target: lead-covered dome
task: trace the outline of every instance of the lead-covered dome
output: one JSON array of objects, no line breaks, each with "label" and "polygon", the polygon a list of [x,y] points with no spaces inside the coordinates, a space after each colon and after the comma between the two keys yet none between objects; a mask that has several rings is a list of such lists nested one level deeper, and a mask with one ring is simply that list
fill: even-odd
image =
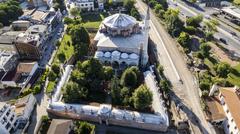
[{"label": "lead-covered dome", "polygon": [[117,13],[119,14],[115,14],[104,19],[102,23],[106,26],[110,28],[119,29],[130,28],[137,24],[137,22],[135,18],[131,16],[125,14]]}]

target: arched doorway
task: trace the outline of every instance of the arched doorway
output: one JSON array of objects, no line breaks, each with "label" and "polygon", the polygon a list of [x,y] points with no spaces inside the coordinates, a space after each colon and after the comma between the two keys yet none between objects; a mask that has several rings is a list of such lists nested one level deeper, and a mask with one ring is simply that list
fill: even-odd
[{"label": "arched doorway", "polygon": [[112,63],[112,67],[115,69],[119,69],[119,63],[117,61],[113,61]]},{"label": "arched doorway", "polygon": [[127,68],[128,66],[128,64],[124,61],[120,63],[120,69],[123,70]]}]

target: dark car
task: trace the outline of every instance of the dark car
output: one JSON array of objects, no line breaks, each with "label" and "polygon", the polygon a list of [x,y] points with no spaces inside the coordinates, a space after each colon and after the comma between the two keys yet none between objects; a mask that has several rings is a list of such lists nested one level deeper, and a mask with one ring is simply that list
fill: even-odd
[{"label": "dark car", "polygon": [[227,41],[223,38],[221,38],[218,40],[225,44],[227,44]]},{"label": "dark car", "polygon": [[238,35],[234,32],[232,32],[230,33],[234,36],[236,36]]}]

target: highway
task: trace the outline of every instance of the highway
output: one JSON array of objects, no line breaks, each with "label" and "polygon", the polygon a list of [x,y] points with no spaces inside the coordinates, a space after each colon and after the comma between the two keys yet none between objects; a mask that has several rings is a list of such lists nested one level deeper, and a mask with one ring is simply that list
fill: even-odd
[{"label": "highway", "polygon": [[[164,69],[164,73],[171,82],[173,86],[171,98],[177,102],[183,104],[183,110],[187,115],[191,123],[193,129],[193,133],[200,134],[198,133],[211,134],[215,134],[215,132],[209,124],[205,119],[202,109],[201,109],[198,91],[198,88],[196,80],[187,67],[182,54],[179,51],[177,47],[176,42],[166,31],[162,25],[159,22],[157,17],[155,17],[153,13],[150,13],[150,19],[151,17],[150,26],[150,30],[149,34],[152,41],[155,43],[159,61],[161,65],[163,65]],[[147,7],[146,4],[139,0],[137,0],[136,6],[139,11],[141,15],[145,15]],[[179,80],[180,78],[183,82],[183,85]]]},{"label": "highway", "polygon": [[[229,50],[231,50],[240,55],[240,35],[238,31],[232,28],[221,22],[218,23],[221,25],[217,26],[217,31],[219,31],[215,33],[214,36],[216,39],[223,38],[227,41],[227,44],[221,44]],[[204,16],[210,16],[209,13],[208,13],[204,11],[198,10],[185,4],[184,2],[177,0],[168,0],[169,7],[172,8],[178,8],[180,10],[180,14],[183,16],[190,16],[188,17],[196,16],[200,14]],[[234,36],[230,33],[233,32],[234,32],[239,36]],[[208,19],[206,18],[204,18],[204,21],[208,21]]]}]

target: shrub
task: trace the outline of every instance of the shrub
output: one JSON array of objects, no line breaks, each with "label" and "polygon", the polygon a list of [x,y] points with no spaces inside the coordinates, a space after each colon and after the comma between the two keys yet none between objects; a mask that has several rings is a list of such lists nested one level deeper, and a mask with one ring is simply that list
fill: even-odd
[{"label": "shrub", "polygon": [[41,87],[38,83],[38,85],[35,85],[33,89],[33,94],[35,95],[41,92]]}]

